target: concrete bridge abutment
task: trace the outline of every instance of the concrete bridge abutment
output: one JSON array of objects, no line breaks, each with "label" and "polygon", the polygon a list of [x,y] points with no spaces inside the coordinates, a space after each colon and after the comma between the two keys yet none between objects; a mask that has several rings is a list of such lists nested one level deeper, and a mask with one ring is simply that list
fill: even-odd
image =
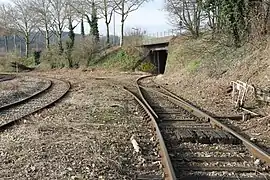
[{"label": "concrete bridge abutment", "polygon": [[148,54],[148,58],[153,65],[155,65],[157,74],[164,74],[166,66],[168,54],[168,48],[169,42],[176,36],[166,36],[168,37],[163,37],[154,39],[150,41],[146,41],[139,47],[142,47],[146,49],[149,53]]}]

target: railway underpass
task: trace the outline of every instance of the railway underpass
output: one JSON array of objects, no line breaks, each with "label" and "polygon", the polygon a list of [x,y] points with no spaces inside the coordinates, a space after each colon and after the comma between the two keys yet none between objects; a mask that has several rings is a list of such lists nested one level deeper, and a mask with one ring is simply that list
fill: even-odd
[{"label": "railway underpass", "polygon": [[142,47],[148,50],[149,52],[148,58],[150,59],[150,62],[154,64],[156,68],[156,73],[159,74],[164,74],[165,71],[168,54],[168,46],[170,41],[173,37],[174,36],[169,36],[167,37],[157,38],[153,40],[147,41],[145,41],[141,47]]}]

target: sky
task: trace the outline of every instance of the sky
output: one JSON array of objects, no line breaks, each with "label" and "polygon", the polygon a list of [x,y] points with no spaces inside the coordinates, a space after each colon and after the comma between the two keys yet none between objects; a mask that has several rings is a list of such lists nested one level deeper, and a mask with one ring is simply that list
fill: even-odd
[{"label": "sky", "polygon": [[[134,28],[139,28],[143,31],[145,31],[150,34],[154,34],[154,33],[167,31],[172,28],[169,24],[167,18],[167,14],[163,10],[164,0],[153,0],[149,2],[142,5],[138,10],[131,13],[130,14],[127,18],[125,24],[125,31],[131,31],[133,27]],[[115,23],[116,35],[120,35],[121,22],[120,21],[120,16],[116,14],[115,17]],[[99,28],[100,34],[105,35],[106,35],[106,28],[104,20],[100,19],[102,20],[99,20]],[[113,34],[113,18],[112,21],[110,25],[110,34]],[[78,33],[80,33],[80,31],[79,27],[74,30]],[[0,0],[0,2],[9,2],[9,0]],[[85,30],[87,31],[85,32],[89,32],[89,28]]]}]

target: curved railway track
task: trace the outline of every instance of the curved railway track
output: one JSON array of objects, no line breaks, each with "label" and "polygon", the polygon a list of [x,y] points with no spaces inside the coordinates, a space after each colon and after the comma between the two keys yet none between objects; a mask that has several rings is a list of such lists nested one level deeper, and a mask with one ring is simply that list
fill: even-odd
[{"label": "curved railway track", "polygon": [[[3,110],[13,106],[17,105],[21,103],[23,103],[32,98],[40,94],[49,89],[52,85],[52,81],[48,79],[44,79],[40,80],[43,81],[42,85],[37,85],[33,87],[30,88],[28,93],[24,92],[16,91],[15,95],[13,94],[10,96],[5,96],[5,98],[1,98],[1,102],[2,101],[0,106],[0,110]],[[13,98],[14,97],[16,98]]]},{"label": "curved railway track", "polygon": [[17,76],[10,74],[0,74],[0,82],[11,80],[15,78]]},{"label": "curved railway track", "polygon": [[0,107],[0,129],[12,124],[17,121],[36,112],[45,108],[53,104],[59,100],[67,94],[70,88],[71,87],[69,82],[57,79],[47,78],[41,78],[46,80],[48,83],[42,88],[38,91],[29,96],[26,97],[17,101],[7,104],[4,105]]},{"label": "curved railway track", "polygon": [[146,119],[150,121],[157,135],[159,142],[160,155],[164,170],[165,175],[165,179],[203,179],[234,180],[270,179],[269,173],[267,165],[270,165],[270,157],[268,153],[232,129],[205,113],[163,88],[153,84],[149,87],[149,83],[145,86],[142,82],[145,77],[137,79],[137,85],[138,93],[130,90],[124,87],[136,100],[140,105]]}]

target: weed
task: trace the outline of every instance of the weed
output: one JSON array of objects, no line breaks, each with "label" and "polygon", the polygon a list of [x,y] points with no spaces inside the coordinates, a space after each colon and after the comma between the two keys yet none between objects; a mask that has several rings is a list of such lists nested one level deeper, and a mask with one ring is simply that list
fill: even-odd
[{"label": "weed", "polygon": [[138,68],[138,70],[145,72],[154,73],[156,71],[156,67],[150,62],[143,62]]},{"label": "weed", "polygon": [[200,60],[193,60],[189,62],[186,68],[188,72],[193,73],[197,71],[200,66],[201,62]]}]

